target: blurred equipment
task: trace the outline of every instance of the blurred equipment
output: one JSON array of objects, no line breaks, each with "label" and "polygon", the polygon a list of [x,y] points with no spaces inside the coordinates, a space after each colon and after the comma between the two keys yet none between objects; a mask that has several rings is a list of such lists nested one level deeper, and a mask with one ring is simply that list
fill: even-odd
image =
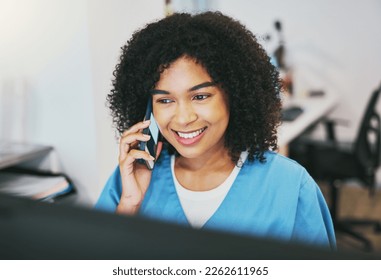
[{"label": "blurred equipment", "polygon": [[282,108],[281,113],[281,117],[282,121],[293,121],[302,114],[304,110],[299,106],[294,105],[286,108]]},{"label": "blurred equipment", "polygon": [[284,40],[282,31],[282,27],[281,22],[277,20],[274,24],[275,28],[276,29],[278,34],[279,40],[278,46],[274,52],[274,55],[276,59],[278,66],[281,69],[286,69],[285,56],[285,51]]},{"label": "blurred equipment", "polygon": [[26,143],[9,142],[0,140],[0,193],[3,193],[16,196],[28,197],[33,199],[53,202],[67,195],[75,192],[74,186],[70,178],[64,173],[53,172],[49,170],[38,167],[43,161],[47,159],[54,148],[50,146]]},{"label": "blurred equipment", "polygon": [[172,5],[171,0],[165,0],[165,16],[171,16],[173,13],[173,9]]},{"label": "blurred equipment", "polygon": [[67,195],[75,192],[74,185],[68,176],[62,173],[55,173],[48,171],[37,170],[31,169],[11,167],[0,171],[0,193],[3,193],[15,196],[27,197],[32,199],[49,202],[53,202]]},{"label": "blurred equipment", "polygon": [[287,65],[286,60],[286,51],[285,44],[281,22],[278,19],[274,24],[276,30],[278,34],[278,46],[275,50],[273,55],[274,55],[279,71],[281,80],[283,84],[283,88],[286,94],[292,95],[293,91],[293,82],[291,70],[289,66]]},{"label": "blurred equipment", "polygon": [[381,86],[372,93],[363,118],[357,136],[354,143],[341,143],[336,140],[335,129],[335,121],[325,120],[325,126],[328,140],[324,141],[319,141],[300,138],[294,141],[290,146],[290,157],[304,165],[314,179],[327,181],[329,183],[330,195],[330,210],[336,231],[339,231],[349,235],[362,243],[365,251],[372,251],[372,245],[369,240],[359,233],[353,230],[353,225],[363,225],[374,226],[375,231],[381,232],[381,226],[380,221],[363,219],[359,220],[338,219],[339,192],[341,185],[339,180],[354,179],[360,180],[369,191],[370,195],[374,194],[375,184],[375,174],[380,164],[381,134],[381,125],[380,116],[376,111],[376,106],[381,90]]}]

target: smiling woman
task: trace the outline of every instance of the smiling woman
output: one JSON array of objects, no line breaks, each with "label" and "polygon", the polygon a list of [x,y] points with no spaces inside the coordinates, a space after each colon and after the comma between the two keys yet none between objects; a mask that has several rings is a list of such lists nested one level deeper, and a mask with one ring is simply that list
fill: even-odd
[{"label": "smiling woman", "polygon": [[[119,165],[107,183],[97,203],[96,208],[131,215],[137,215],[199,228],[219,230],[335,248],[335,239],[331,218],[322,194],[314,181],[300,165],[276,153],[277,143],[276,130],[280,121],[279,75],[253,34],[238,22],[219,13],[208,12],[199,15],[177,14],[150,24],[135,33],[132,38],[122,49],[122,55],[114,73],[113,89],[107,97],[114,121],[121,136],[120,142]],[[138,149],[138,143],[150,140],[142,131],[151,124],[143,121],[148,101],[152,102],[153,114],[162,136],[163,150],[157,154],[155,166],[151,172],[137,160],[154,160],[149,153]]]},{"label": "smiling woman", "polygon": [[207,72],[201,65],[196,63],[192,58],[182,57],[173,62],[170,67],[164,70],[158,83],[156,84],[155,89],[160,89],[161,94],[155,93],[153,96],[153,111],[161,132],[164,137],[174,148],[182,156],[177,159],[177,165],[181,163],[191,166],[194,159],[207,165],[210,169],[221,161],[229,163],[231,168],[226,175],[233,169],[234,165],[229,156],[228,151],[224,144],[224,137],[229,121],[229,108],[226,94],[215,84],[211,81],[212,79]]}]

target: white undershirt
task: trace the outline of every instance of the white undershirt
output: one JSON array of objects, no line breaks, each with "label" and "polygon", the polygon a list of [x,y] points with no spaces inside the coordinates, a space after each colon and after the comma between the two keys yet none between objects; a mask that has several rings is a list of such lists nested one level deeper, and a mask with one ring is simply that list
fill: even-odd
[{"label": "white undershirt", "polygon": [[[174,168],[175,158],[174,154],[171,158],[171,167],[172,175],[177,193],[184,212],[187,219],[191,226],[197,228],[201,228],[216,211],[226,196],[232,185],[240,170],[240,167],[235,166],[231,173],[222,184],[211,190],[207,191],[192,191],[187,189],[180,185],[175,175]],[[246,151],[241,153],[239,162],[242,164],[246,160],[248,154]]]}]

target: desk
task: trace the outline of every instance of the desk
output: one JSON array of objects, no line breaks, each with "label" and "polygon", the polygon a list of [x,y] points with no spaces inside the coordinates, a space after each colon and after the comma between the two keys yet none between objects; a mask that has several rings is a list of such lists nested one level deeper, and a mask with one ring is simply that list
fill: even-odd
[{"label": "desk", "polygon": [[300,107],[305,111],[293,121],[289,122],[283,122],[278,129],[278,145],[281,149],[289,144],[293,140],[300,135],[310,127],[315,124],[334,109],[338,102],[338,96],[331,94],[326,93],[322,96],[300,98],[296,98],[291,100],[287,102],[287,106],[296,105]]},{"label": "desk", "polygon": [[9,167],[31,160],[46,156],[54,149],[49,146],[21,143],[17,143],[0,141],[0,169]]}]

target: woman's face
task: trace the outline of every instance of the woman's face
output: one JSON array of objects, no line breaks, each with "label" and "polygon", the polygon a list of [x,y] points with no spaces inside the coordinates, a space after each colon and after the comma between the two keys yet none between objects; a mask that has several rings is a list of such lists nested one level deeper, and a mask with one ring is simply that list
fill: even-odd
[{"label": "woman's face", "polygon": [[205,69],[190,58],[182,57],[177,60],[168,68],[162,73],[160,79],[155,88],[152,92],[153,96],[153,112],[162,134],[166,139],[178,152],[182,156],[188,158],[196,158],[220,151],[224,149],[224,137],[229,121],[229,108],[226,94],[214,83]]}]

